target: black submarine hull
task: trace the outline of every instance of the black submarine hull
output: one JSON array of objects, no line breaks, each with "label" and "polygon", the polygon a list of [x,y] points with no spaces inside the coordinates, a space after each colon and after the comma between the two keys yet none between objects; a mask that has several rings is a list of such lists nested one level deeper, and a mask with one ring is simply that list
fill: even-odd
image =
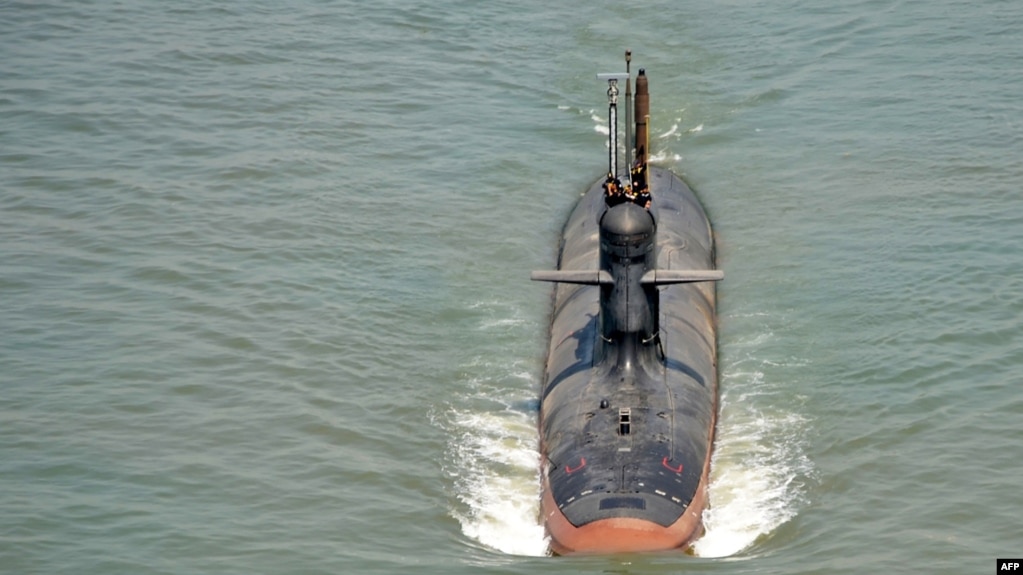
[{"label": "black submarine hull", "polygon": [[[710,222],[694,192],[672,172],[649,165],[647,180],[651,201],[646,210],[635,205],[609,207],[600,180],[585,193],[564,225],[556,272],[534,272],[534,278],[555,282],[549,346],[543,379],[539,423],[541,463],[541,516],[553,553],[604,553],[684,549],[702,533],[702,513],[708,502],[708,480],[717,413],[718,393],[715,280],[722,277],[715,269],[715,246]],[[650,329],[628,327],[613,317],[643,316]],[[630,251],[617,251],[616,234],[634,241]],[[609,224],[610,219],[637,223]]]}]

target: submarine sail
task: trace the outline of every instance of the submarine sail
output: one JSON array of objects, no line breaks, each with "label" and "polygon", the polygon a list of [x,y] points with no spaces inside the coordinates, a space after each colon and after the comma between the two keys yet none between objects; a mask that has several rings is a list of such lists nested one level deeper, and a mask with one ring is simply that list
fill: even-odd
[{"label": "submarine sail", "polygon": [[[563,227],[557,269],[532,272],[533,280],[554,282],[550,337],[540,400],[541,516],[553,553],[604,553],[685,549],[702,532],[702,513],[708,502],[707,485],[717,412],[718,392],[715,283],[724,273],[715,269],[715,249],[710,222],[692,190],[675,173],[647,164],[649,101],[647,76],[641,68],[636,78],[635,113],[635,158],[628,154],[629,171],[619,179],[616,163],[617,127],[611,125],[608,175],[588,188]],[[610,121],[616,123],[618,83],[623,80],[631,97],[630,74],[607,74]]]}]

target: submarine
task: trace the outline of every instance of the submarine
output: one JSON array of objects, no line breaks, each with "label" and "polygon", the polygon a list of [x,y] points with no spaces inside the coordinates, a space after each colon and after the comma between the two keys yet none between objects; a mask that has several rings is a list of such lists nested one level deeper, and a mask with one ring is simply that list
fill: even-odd
[{"label": "submarine", "polygon": [[[711,224],[695,193],[672,171],[649,165],[649,83],[644,69],[638,70],[634,105],[631,91],[630,52],[626,52],[626,73],[597,75],[608,82],[609,130],[608,174],[589,187],[571,212],[562,230],[556,269],[531,272],[532,281],[554,282],[548,348],[542,381],[539,418],[540,484],[540,515],[552,554],[647,552],[687,549],[703,532],[702,513],[708,505],[708,480],[718,407],[716,283],[725,276],[715,265],[715,247]],[[626,170],[618,171],[617,107],[621,81],[626,87]]]}]

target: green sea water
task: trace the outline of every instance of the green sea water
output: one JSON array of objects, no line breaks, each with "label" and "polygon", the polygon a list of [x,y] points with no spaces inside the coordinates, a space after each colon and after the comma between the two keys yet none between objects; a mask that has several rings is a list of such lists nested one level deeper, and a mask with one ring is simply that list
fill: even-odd
[{"label": "green sea water", "polygon": [[[239,1],[0,1],[0,574],[268,573],[751,573],[991,573],[997,557],[1023,556],[1023,6],[1009,1],[683,2]],[[536,415],[551,287],[528,282],[529,271],[553,266],[558,232],[573,203],[606,166],[607,100],[596,73],[622,71],[625,48],[651,78],[651,144],[657,163],[683,176],[697,190],[714,224],[725,281],[718,285],[722,401],[705,533],[691,554],[549,558],[539,523]]]}]

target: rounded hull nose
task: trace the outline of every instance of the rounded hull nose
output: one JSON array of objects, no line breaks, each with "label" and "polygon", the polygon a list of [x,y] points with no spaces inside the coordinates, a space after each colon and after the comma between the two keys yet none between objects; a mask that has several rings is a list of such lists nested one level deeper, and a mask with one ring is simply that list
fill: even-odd
[{"label": "rounded hull nose", "polygon": [[544,490],[541,502],[541,511],[550,541],[549,545],[552,552],[559,555],[597,553],[603,554],[614,553],[649,552],[685,549],[702,531],[702,511],[706,503],[706,482],[704,481],[690,505],[676,522],[666,527],[647,520],[629,517],[622,517],[601,519],[578,527],[572,524],[558,508],[548,488]]}]

